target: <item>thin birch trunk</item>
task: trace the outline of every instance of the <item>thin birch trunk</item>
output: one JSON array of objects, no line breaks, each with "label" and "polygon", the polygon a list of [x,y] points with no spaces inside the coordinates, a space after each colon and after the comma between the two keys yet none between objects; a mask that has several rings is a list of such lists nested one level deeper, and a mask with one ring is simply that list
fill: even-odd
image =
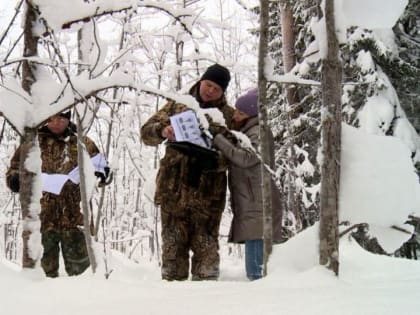
[{"label": "thin birch trunk", "polygon": [[[21,140],[20,164],[19,169],[20,192],[19,193],[22,212],[23,226],[22,236],[23,240],[23,247],[22,264],[23,268],[34,268],[38,260],[31,251],[30,245],[34,226],[40,226],[39,215],[30,210],[34,195],[34,189],[33,184],[36,179],[37,174],[28,169],[27,161],[29,155],[38,145],[38,134],[36,128],[29,127],[25,127]],[[30,1],[26,2],[27,7],[24,25],[24,57],[32,57],[38,55],[38,37],[34,36],[33,28],[36,23],[36,13]],[[36,65],[25,59],[22,66],[22,88],[29,94],[31,94],[31,87],[36,81]],[[27,117],[28,121],[32,120]],[[31,113],[27,113],[29,116]]]},{"label": "thin birch trunk", "polygon": [[78,165],[80,177],[80,185],[81,203],[83,215],[85,241],[86,241],[88,255],[93,274],[96,272],[97,264],[92,245],[92,239],[90,231],[90,224],[89,220],[90,216],[90,210],[87,192],[86,179],[85,173],[84,158],[84,153],[85,147],[83,143],[83,129],[82,124],[79,113],[76,111],[77,123],[77,135],[78,141],[77,140],[78,157]]},{"label": "thin birch trunk", "polygon": [[[98,241],[98,232],[102,215],[102,211],[105,199],[105,187],[100,187],[100,194],[96,218],[94,228],[94,232],[95,240]],[[107,159],[109,158],[111,143],[115,112],[117,108],[117,105],[112,106],[109,126],[108,127],[108,133],[107,138],[105,155]],[[131,17],[131,13],[124,22],[119,43],[119,52],[123,49],[126,36],[126,25]],[[117,98],[118,89],[113,89],[113,99]],[[119,68],[119,64],[117,64],[115,68]]]},{"label": "thin birch trunk", "polygon": [[27,168],[26,162],[28,161],[29,155],[38,144],[37,139],[38,136],[36,128],[25,128],[24,134],[21,140],[21,144],[19,174],[20,189],[19,193],[22,213],[23,225],[22,237],[23,241],[22,268],[35,268],[38,259],[30,252],[33,245],[31,245],[31,238],[35,232],[32,228],[36,226],[40,227],[39,216],[32,211],[31,207],[34,191],[33,184],[37,175]]},{"label": "thin birch trunk", "polygon": [[[97,262],[92,245],[92,239],[90,219],[92,210],[88,198],[86,180],[86,175],[84,162],[84,155],[85,147],[83,141],[84,133],[82,120],[78,111],[76,109],[77,127],[77,133],[78,165],[80,177],[80,186],[81,204],[83,216],[84,230],[85,241],[86,243],[88,256],[93,274],[96,272]],[[87,60],[87,56],[85,56],[82,48],[83,42],[87,36],[89,39],[91,34],[88,35],[84,25],[78,32],[78,48],[79,60],[83,61]],[[79,67],[78,72],[80,73],[90,70]]]}]

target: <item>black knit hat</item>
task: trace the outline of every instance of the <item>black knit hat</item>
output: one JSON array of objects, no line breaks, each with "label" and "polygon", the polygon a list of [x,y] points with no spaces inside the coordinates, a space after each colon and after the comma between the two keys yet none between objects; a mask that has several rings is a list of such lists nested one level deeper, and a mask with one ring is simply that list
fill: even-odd
[{"label": "black knit hat", "polygon": [[200,80],[207,80],[211,81],[215,83],[221,87],[223,91],[225,91],[229,83],[230,79],[230,74],[228,69],[218,64],[215,64],[211,66],[207,68],[207,69],[203,75]]},{"label": "black knit hat", "polygon": [[71,112],[69,109],[68,111],[59,113],[58,115],[62,117],[67,118],[69,121],[71,117]]}]

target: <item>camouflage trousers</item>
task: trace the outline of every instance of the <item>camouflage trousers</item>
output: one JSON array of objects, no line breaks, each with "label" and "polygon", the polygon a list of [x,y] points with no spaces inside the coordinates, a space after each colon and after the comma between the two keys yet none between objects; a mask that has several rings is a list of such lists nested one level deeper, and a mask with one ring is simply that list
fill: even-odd
[{"label": "camouflage trousers", "polygon": [[42,243],[44,250],[41,260],[41,265],[47,277],[58,277],[59,273],[59,263],[60,245],[61,249],[66,271],[69,276],[78,275],[85,271],[90,265],[84,236],[83,232],[77,229],[58,232],[53,230],[42,232]]},{"label": "camouflage trousers", "polygon": [[193,254],[191,260],[191,268],[192,280],[217,280],[219,275],[219,263],[220,263],[218,239],[219,228],[221,217],[221,213],[216,213],[213,215],[206,215],[194,209],[184,209],[184,211],[177,210],[177,216],[173,215],[170,210],[162,207],[161,212],[162,236],[162,279],[167,280],[186,280],[189,276],[189,254],[191,249]]}]

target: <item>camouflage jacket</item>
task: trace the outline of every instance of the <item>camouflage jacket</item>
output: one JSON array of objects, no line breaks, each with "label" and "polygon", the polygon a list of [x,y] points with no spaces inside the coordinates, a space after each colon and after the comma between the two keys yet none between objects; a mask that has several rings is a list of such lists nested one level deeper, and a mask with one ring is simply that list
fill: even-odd
[{"label": "camouflage jacket", "polygon": [[[81,200],[79,186],[68,180],[62,188],[60,195],[56,195],[48,192],[43,192],[41,200],[41,211],[40,215],[41,223],[41,231],[56,230],[56,231],[67,230],[75,228],[79,225],[83,225],[83,216],[80,209],[80,202]],[[45,126],[39,130],[38,136],[42,163],[41,169],[42,173],[53,174],[67,174],[77,166],[77,136],[69,127],[63,134],[59,136],[52,134]],[[7,183],[10,176],[17,175],[19,171],[20,155],[20,147],[18,147],[11,160],[10,167],[7,172],[6,177]],[[83,141],[90,156],[96,155],[99,151],[94,142],[89,137],[84,137]]]},{"label": "camouflage jacket", "polygon": [[[188,208],[199,210],[205,214],[211,214],[220,215],[224,208],[226,195],[227,183],[226,173],[227,167],[227,160],[218,152],[216,155],[217,163],[207,163],[207,159],[206,155],[199,152],[189,154],[181,151],[167,142],[166,152],[164,157],[160,161],[160,166],[156,180],[155,204],[162,205],[163,210],[169,209],[174,214],[181,212]],[[141,134],[142,140],[145,144],[155,146],[160,144],[165,140],[161,134],[162,130],[170,124],[169,116],[185,111],[189,109],[186,105],[170,101],[155,114],[141,127]],[[222,113],[229,128],[233,114],[233,108],[228,105],[224,96],[218,101],[208,104],[200,103],[198,96],[198,83],[190,91],[191,95],[195,96],[202,108],[215,107],[219,109]]]}]

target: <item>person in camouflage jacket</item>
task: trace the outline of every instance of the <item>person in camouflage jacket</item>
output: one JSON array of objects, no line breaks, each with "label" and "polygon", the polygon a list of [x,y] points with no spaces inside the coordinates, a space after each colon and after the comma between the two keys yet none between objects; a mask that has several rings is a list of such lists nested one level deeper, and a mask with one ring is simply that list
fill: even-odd
[{"label": "person in camouflage jacket", "polygon": [[[59,273],[59,255],[61,246],[66,272],[70,275],[77,275],[83,272],[90,265],[84,235],[80,228],[83,224],[83,215],[80,208],[81,195],[79,185],[68,180],[64,185],[59,195],[47,192],[43,192],[41,200],[41,211],[40,215],[42,244],[44,251],[41,260],[41,265],[47,277],[57,277]],[[77,166],[77,137],[75,133],[75,127],[70,121],[70,111],[50,117],[46,125],[39,130],[38,135],[42,164],[42,173],[51,174],[67,174]],[[20,147],[18,147],[11,160],[6,176],[7,185],[14,192],[19,192],[19,179]],[[100,152],[94,142],[85,136],[83,141],[90,156],[94,156]]]},{"label": "person in camouflage jacket", "polygon": [[[147,145],[157,146],[168,139],[165,156],[161,160],[156,182],[155,203],[161,207],[162,241],[162,280],[186,280],[189,276],[189,250],[193,252],[191,264],[192,280],[218,280],[220,258],[218,252],[219,247],[218,243],[219,227],[226,200],[227,179],[226,174],[227,162],[220,153],[216,153],[216,161],[206,154],[206,150],[186,152],[176,147],[174,133],[169,117],[189,109],[186,105],[170,101],[166,105],[150,118],[141,128],[142,141]],[[229,71],[223,66],[216,64],[209,67],[198,82],[191,88],[189,93],[197,100],[201,108],[218,108],[222,113],[229,127],[233,114],[234,109],[227,104],[224,94],[230,79]]]}]

